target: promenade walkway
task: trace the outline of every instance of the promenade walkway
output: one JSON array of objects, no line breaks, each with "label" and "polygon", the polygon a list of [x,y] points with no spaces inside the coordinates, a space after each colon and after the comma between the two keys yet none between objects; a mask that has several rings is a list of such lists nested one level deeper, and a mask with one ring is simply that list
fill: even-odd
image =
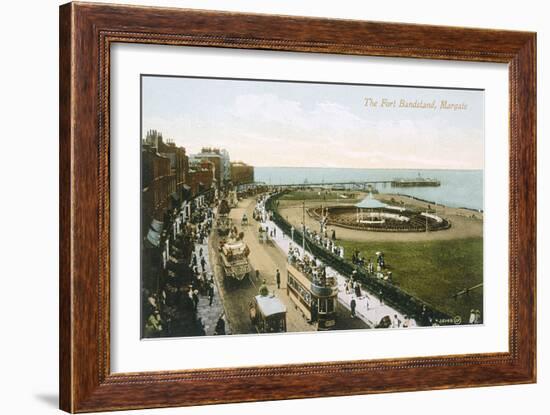
[{"label": "promenade walkway", "polygon": [[[210,304],[209,297],[210,296],[199,294],[199,302],[197,308],[197,318],[199,318],[204,326],[205,332],[207,336],[214,335],[215,328],[219,318],[224,313],[224,317],[226,334],[231,334],[230,326],[227,317],[225,316],[224,309],[217,280],[214,278],[214,294],[211,306]],[[209,256],[209,245],[208,247],[209,238],[205,238],[203,244],[195,243],[195,247],[194,251],[197,257],[197,261],[199,270],[203,270],[200,264],[201,259],[200,252],[202,247],[202,255],[205,259],[205,270],[208,277],[213,276],[212,263],[211,259]]]},{"label": "promenade walkway", "polygon": [[[332,268],[327,266],[327,276],[334,276],[338,282],[338,300],[346,309],[351,309],[350,305],[352,298],[356,298],[356,315],[370,327],[377,325],[384,316],[389,316],[392,321],[392,328],[402,328],[405,321],[404,315],[385,303],[375,295],[362,289],[360,297],[355,297],[355,293],[346,293],[345,285],[347,281],[345,276]],[[289,252],[290,244],[295,248],[299,248],[300,255],[304,256],[302,247],[291,241],[290,236],[285,235],[281,229],[271,220],[265,220],[264,225],[268,226],[270,230],[276,228],[275,237],[271,238],[282,251],[286,254]],[[409,318],[408,327],[416,326],[415,320]],[[261,210],[266,211],[262,203],[259,207]],[[307,241],[306,243],[306,252],[307,250]]]}]

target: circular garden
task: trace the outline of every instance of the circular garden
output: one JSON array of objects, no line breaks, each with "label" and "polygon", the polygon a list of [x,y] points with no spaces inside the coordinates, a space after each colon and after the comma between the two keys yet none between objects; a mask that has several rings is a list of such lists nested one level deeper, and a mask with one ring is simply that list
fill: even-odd
[{"label": "circular garden", "polygon": [[317,221],[326,220],[327,225],[337,226],[357,230],[389,232],[421,232],[438,231],[448,229],[451,225],[449,221],[431,212],[416,211],[402,208],[388,206],[384,207],[370,208],[363,208],[350,205],[352,206],[341,206],[315,207],[307,209],[308,215]]}]

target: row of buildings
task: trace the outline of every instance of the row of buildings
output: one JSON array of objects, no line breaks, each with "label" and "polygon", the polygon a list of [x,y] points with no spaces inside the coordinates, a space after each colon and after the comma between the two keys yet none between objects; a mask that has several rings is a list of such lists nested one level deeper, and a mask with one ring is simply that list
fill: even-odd
[{"label": "row of buildings", "polygon": [[147,230],[154,220],[164,222],[166,213],[172,209],[179,209],[185,200],[190,200],[204,192],[229,189],[254,182],[254,171],[253,167],[242,162],[231,162],[228,151],[224,149],[214,148],[203,148],[199,154],[187,154],[186,149],[177,145],[171,140],[164,141],[162,134],[155,130],[149,130],[142,141],[141,156],[142,175],[141,179],[142,199],[142,229]]}]

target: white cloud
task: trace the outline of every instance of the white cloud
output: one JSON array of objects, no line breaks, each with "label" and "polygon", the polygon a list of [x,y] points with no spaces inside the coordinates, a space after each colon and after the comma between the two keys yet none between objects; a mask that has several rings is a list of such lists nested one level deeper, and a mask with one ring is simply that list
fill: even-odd
[{"label": "white cloud", "polygon": [[341,104],[325,100],[306,107],[300,102],[280,97],[273,93],[250,93],[235,96],[234,101],[222,109],[217,108],[207,115],[181,114],[176,118],[144,117],[144,129],[155,128],[163,132],[166,137],[175,139],[177,143],[186,147],[190,153],[198,151],[203,146],[217,146],[227,148],[232,158],[241,160],[259,166],[299,166],[375,168],[479,168],[483,166],[482,131],[447,125],[437,116],[417,119],[403,118],[373,120],[354,113],[352,109]]}]

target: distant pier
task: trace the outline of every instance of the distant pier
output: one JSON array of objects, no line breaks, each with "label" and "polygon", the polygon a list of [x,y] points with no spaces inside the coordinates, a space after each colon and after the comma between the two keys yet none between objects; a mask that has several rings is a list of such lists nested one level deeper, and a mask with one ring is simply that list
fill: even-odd
[{"label": "distant pier", "polygon": [[[378,184],[390,185],[392,187],[438,187],[442,184],[439,180],[428,178],[402,179],[398,178],[391,180],[372,180],[350,181],[328,182],[314,182],[292,183],[271,184],[272,186],[289,187],[321,187],[337,189],[340,188],[343,190],[350,187],[363,188]],[[261,184],[266,184],[262,182]]]},{"label": "distant pier", "polygon": [[391,186],[394,187],[439,187],[441,184],[439,180],[428,178],[417,178],[415,179],[395,179],[391,181]]}]

